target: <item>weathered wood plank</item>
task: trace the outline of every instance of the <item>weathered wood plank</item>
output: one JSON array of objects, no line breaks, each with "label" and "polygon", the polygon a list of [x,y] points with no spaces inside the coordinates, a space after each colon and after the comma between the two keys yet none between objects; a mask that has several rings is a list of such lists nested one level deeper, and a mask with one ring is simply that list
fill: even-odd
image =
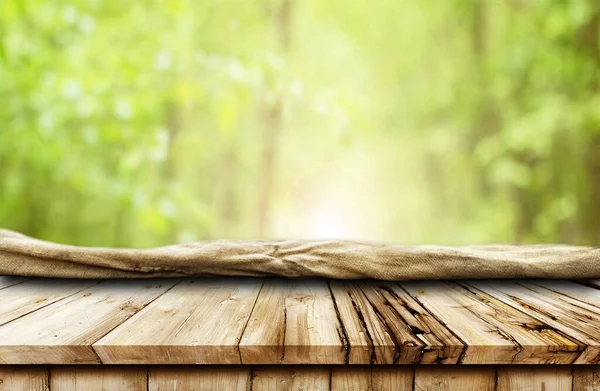
[{"label": "weathered wood plank", "polygon": [[543,287],[556,294],[547,295],[549,299],[564,301],[575,305],[582,306],[582,302],[589,304],[585,308],[589,309],[597,314],[600,313],[600,287],[594,285],[595,280],[587,281],[588,285],[566,280],[521,280],[516,282],[530,289],[535,286]]},{"label": "weathered wood plank", "polygon": [[[397,343],[397,357],[394,363],[415,363],[430,364],[434,363],[451,364],[456,364],[465,348],[464,343],[450,330],[440,322],[428,311],[404,290],[396,284],[381,281],[361,283],[361,287],[378,312],[380,318],[395,335],[394,339]],[[398,331],[399,324],[405,324],[410,333],[414,336],[412,340],[405,339]]]},{"label": "weathered wood plank", "polygon": [[72,295],[80,291],[98,283],[97,281],[83,280],[60,280],[52,279],[44,280],[36,279],[8,286],[0,290],[0,325],[7,323],[22,316]]},{"label": "weathered wood plank", "polygon": [[[557,293],[541,286],[523,281],[519,282],[513,281],[472,281],[464,284],[495,298],[522,311],[577,341],[581,352],[573,362],[574,364],[596,363],[600,354],[600,327],[598,323],[600,319],[596,310],[585,303]],[[590,296],[596,295],[596,289],[577,284],[573,284],[579,293],[571,292],[575,295],[579,294],[590,299]],[[567,287],[571,284],[567,281],[558,281],[554,283],[547,282],[556,290],[561,289],[560,286]],[[537,363],[556,363],[552,358],[549,360],[541,361]],[[570,345],[564,349],[572,349]]]},{"label": "weathered wood plank", "polygon": [[144,366],[88,366],[80,365],[78,366],[52,366],[50,376],[50,390],[63,391],[108,391],[147,391],[147,368]]},{"label": "weathered wood plank", "polygon": [[379,366],[371,368],[371,381],[372,391],[401,390],[412,390],[414,377],[414,368],[410,366]]},{"label": "weathered wood plank", "polygon": [[538,391],[572,391],[572,381],[571,368],[567,366],[557,366],[553,367],[541,366],[500,366],[497,370],[497,391],[525,390]]},{"label": "weathered wood plank", "polygon": [[333,391],[352,390],[379,391],[394,390],[412,390],[413,377],[414,373],[413,368],[409,366],[365,366],[362,365],[358,366],[332,366],[331,371],[331,388]]},{"label": "weathered wood plank", "polygon": [[206,278],[183,281],[130,319],[116,328],[93,345],[103,363],[118,364],[187,364],[193,363],[212,364],[241,364],[238,344],[260,290],[263,281],[258,279],[210,279]]},{"label": "weathered wood plank", "polygon": [[253,368],[251,387],[252,391],[279,391],[298,390],[325,391],[331,389],[330,378],[331,368],[328,366],[319,366],[279,365],[277,366],[261,366]]},{"label": "weathered wood plank", "polygon": [[43,366],[24,366],[0,365],[0,391],[17,391],[21,390],[36,391],[48,391],[48,368]]},{"label": "weathered wood plank", "polygon": [[346,342],[344,332],[337,315],[334,303],[326,281],[320,280],[295,280],[291,281],[267,280],[260,295],[240,342],[240,351],[243,363],[248,364],[264,363],[275,364],[279,363],[292,364],[342,364],[346,362]]},{"label": "weathered wood plank", "polygon": [[464,347],[463,343],[410,296],[396,284],[384,282],[330,281],[331,288],[350,347],[349,363],[354,364],[376,363],[380,364],[445,363],[451,364],[456,363]]},{"label": "weathered wood plank", "polygon": [[415,370],[414,391],[449,391],[453,390],[470,391],[494,391],[496,382],[495,372],[495,368],[491,366],[416,366]]},{"label": "weathered wood plank", "polygon": [[261,290],[239,344],[239,348],[242,364],[273,364],[280,363],[284,356],[284,341],[286,330],[286,298],[290,295],[291,281],[276,279],[272,280],[266,280]]},{"label": "weathered wood plank", "polygon": [[354,391],[371,391],[371,368],[368,366],[333,366],[331,369],[331,391],[338,391],[351,390]]},{"label": "weathered wood plank", "polygon": [[328,285],[325,281],[317,280],[315,281],[296,281],[292,286],[290,294],[286,299],[285,304],[286,330],[284,338],[284,355],[282,363],[287,364],[302,364],[306,363],[323,364],[342,364],[346,362],[347,344],[343,328],[340,323]]},{"label": "weathered wood plank", "polygon": [[[350,364],[367,364],[371,363],[386,364],[393,364],[399,351],[394,340],[406,336],[403,341],[397,343],[408,342],[416,346],[420,345],[419,341],[413,336],[404,322],[398,317],[392,320],[380,321],[380,315],[369,301],[365,294],[356,282],[344,281],[329,281],[330,286],[339,314],[341,323],[345,331],[350,351],[348,360]],[[396,333],[392,332],[399,327],[401,331]]]},{"label": "weathered wood plank", "polygon": [[100,283],[8,323],[0,327],[0,363],[13,364],[50,364],[54,363],[67,364],[100,363],[91,345],[115,327],[123,322],[168,289],[175,281],[153,280],[149,281],[108,281]]},{"label": "weathered wood plank", "polygon": [[150,366],[148,369],[148,391],[205,391],[218,390],[245,391],[249,389],[251,378],[251,370],[249,366],[239,366],[235,365],[229,366],[176,366]]},{"label": "weathered wood plank", "polygon": [[535,364],[542,362],[565,363],[572,363],[579,353],[580,342],[549,325],[522,312],[491,296],[484,297],[453,283],[441,282],[401,283],[401,285],[426,308],[430,311],[467,345],[460,362],[467,364],[508,364],[512,363]]},{"label": "weathered wood plank", "polygon": [[573,381],[573,391],[600,391],[600,367],[596,365],[588,365],[584,366],[578,365],[572,367]]}]

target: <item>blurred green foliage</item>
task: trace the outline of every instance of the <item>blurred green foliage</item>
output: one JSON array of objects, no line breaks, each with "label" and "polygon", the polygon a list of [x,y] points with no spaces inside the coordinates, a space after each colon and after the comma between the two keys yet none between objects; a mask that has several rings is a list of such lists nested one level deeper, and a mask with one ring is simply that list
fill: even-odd
[{"label": "blurred green foliage", "polygon": [[128,2],[109,0],[4,0],[0,2],[0,225],[44,239],[86,245],[147,247],[192,240],[225,237],[343,237],[411,243],[560,242],[600,244],[600,3],[596,0],[374,0],[369,2],[340,0],[183,0]]}]

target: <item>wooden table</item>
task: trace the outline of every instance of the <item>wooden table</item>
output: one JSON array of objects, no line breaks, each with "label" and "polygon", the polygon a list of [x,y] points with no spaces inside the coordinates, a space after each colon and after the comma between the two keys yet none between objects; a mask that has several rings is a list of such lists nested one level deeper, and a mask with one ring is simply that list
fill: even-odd
[{"label": "wooden table", "polygon": [[235,278],[144,280],[53,280],[0,277],[0,365],[0,390],[84,390],[105,389],[109,390],[296,389],[347,389],[351,384],[359,389],[442,390],[500,390],[519,389],[600,390],[600,368],[595,365],[600,355],[600,281],[474,281],[397,283],[376,281],[290,280]]}]

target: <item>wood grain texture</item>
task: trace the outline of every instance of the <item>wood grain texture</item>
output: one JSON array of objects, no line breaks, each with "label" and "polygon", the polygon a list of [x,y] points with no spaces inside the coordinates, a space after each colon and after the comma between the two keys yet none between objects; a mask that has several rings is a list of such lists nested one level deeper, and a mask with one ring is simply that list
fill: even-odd
[{"label": "wood grain texture", "polygon": [[291,281],[267,280],[257,301],[253,313],[241,339],[240,348],[243,364],[261,363],[310,364],[342,364],[346,362],[347,346],[346,337],[336,311],[336,307],[326,281],[320,280],[299,280]]},{"label": "wood grain texture", "polygon": [[400,390],[409,390],[413,388],[414,380],[414,368],[410,366],[380,366],[376,367],[371,367],[371,383],[373,391]]},{"label": "wood grain texture", "polygon": [[573,380],[573,391],[600,391],[600,367],[596,365],[587,365],[585,366],[579,365],[577,366],[573,366],[572,370]]},{"label": "wood grain texture", "polygon": [[0,364],[121,364],[409,364],[595,364],[600,358],[600,281],[556,281],[522,280],[394,283],[379,281],[300,280],[225,278],[110,281],[84,281],[0,278]]},{"label": "wood grain texture", "polygon": [[570,391],[592,391],[600,389],[600,365],[579,366],[575,365],[502,365],[498,366],[460,365],[430,366],[432,365],[266,365],[259,366],[243,365],[153,365],[149,366],[111,365],[52,365],[48,366],[32,365],[20,366],[0,365],[0,391],[8,390],[13,391],[29,390],[33,391],[146,390],[152,391],[235,390],[269,391],[274,390],[363,390],[376,391],[399,390],[403,391],[418,390],[481,390]]},{"label": "wood grain texture", "polygon": [[263,281],[259,279],[246,280],[232,279],[195,279],[183,281],[156,300],[149,306],[113,330],[93,345],[103,363],[118,364],[183,364],[187,363],[206,364],[241,364],[238,344],[262,285]]},{"label": "wood grain texture", "polygon": [[168,289],[175,281],[153,280],[151,281],[106,281],[80,291],[64,299],[44,307],[32,313],[14,320],[0,327],[0,363],[31,364],[80,364],[100,362],[91,345],[115,327],[122,323]]},{"label": "wood grain texture", "polygon": [[286,300],[291,292],[291,283],[286,280],[275,279],[266,281],[261,290],[239,344],[239,348],[242,364],[271,364],[283,362],[287,319]]},{"label": "wood grain texture", "polygon": [[567,366],[557,366],[553,367],[541,366],[500,366],[497,370],[497,391],[525,390],[532,391],[571,391],[573,383],[571,372],[571,368]]},{"label": "wood grain texture", "polygon": [[466,391],[494,391],[496,383],[496,375],[495,368],[491,366],[419,366],[415,368],[415,376],[414,391],[453,391],[457,390]]},{"label": "wood grain texture", "polygon": [[413,378],[414,372],[412,367],[402,366],[333,366],[331,370],[331,389],[337,391],[349,390],[364,391],[407,390],[413,390]]},{"label": "wood grain texture", "polygon": [[79,280],[51,280],[43,281],[36,279],[9,285],[0,290],[0,325],[4,324],[39,309],[65,298],[75,294],[80,291],[91,286],[96,285],[99,281]]},{"label": "wood grain texture", "polygon": [[371,391],[371,367],[335,366],[331,368],[331,390],[340,391],[348,390],[355,391]]},{"label": "wood grain texture", "polygon": [[[379,314],[357,283],[346,281],[330,281],[331,291],[336,302],[340,320],[343,325],[350,350],[347,363],[354,364],[374,363],[385,364],[391,364],[395,362],[397,354],[397,342],[393,339],[396,337],[387,325],[379,320]],[[414,345],[418,346],[418,340],[412,336],[406,325],[398,318],[396,322],[387,323],[400,327]]]},{"label": "wood grain texture", "polygon": [[33,391],[48,391],[48,378],[49,373],[48,368],[41,366],[26,366],[0,365],[0,391],[18,391],[22,390]]},{"label": "wood grain texture", "polygon": [[148,391],[207,391],[218,390],[245,391],[249,389],[251,378],[251,369],[247,366],[221,366],[217,367],[211,366],[176,366],[153,366],[148,368]]},{"label": "wood grain texture", "polygon": [[424,306],[458,336],[467,345],[460,362],[467,364],[509,364],[513,363],[534,364],[542,361],[556,363],[572,363],[579,354],[580,342],[549,325],[491,296],[484,297],[455,284],[442,282],[428,282],[426,283],[404,283],[400,284]]},{"label": "wood grain texture", "polygon": [[[591,307],[584,302],[557,293],[547,287],[552,287],[556,290],[565,289],[571,289],[571,294],[586,297],[589,301],[596,293],[596,289],[566,281],[546,282],[545,287],[525,281],[506,281],[502,282],[494,281],[483,281],[479,282],[469,282],[468,285],[513,307],[543,322],[559,332],[570,336],[579,346],[580,353],[572,362],[576,364],[593,364],[597,362],[600,354],[600,342],[597,309]],[[553,357],[539,363],[556,363]],[[569,345],[567,349],[573,349]]]},{"label": "wood grain texture", "polygon": [[[382,322],[396,335],[394,339],[397,343],[396,350],[396,359],[394,363],[451,364],[456,364],[465,348],[464,343],[458,338],[456,334],[440,322],[404,289],[396,284],[377,281],[378,282],[361,283],[361,287],[370,301],[376,308]],[[413,334],[412,340],[406,340],[396,331],[397,325],[405,323],[409,332]]]},{"label": "wood grain texture", "polygon": [[325,391],[331,389],[330,379],[331,369],[329,366],[320,366],[279,365],[275,366],[260,366],[253,369],[252,374],[251,391],[273,391],[304,390]]},{"label": "wood grain texture", "polygon": [[77,366],[52,366],[50,372],[50,391],[146,391],[148,386],[147,375],[147,368],[144,366],[92,366],[81,365]]}]

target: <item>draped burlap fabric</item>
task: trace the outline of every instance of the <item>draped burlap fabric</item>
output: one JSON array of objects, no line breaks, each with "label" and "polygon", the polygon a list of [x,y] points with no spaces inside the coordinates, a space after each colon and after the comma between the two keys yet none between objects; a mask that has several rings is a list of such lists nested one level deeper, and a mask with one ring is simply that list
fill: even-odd
[{"label": "draped burlap fabric", "polygon": [[296,278],[305,277],[319,277],[343,279],[415,280],[432,279],[511,278],[556,278],[569,279],[600,278],[600,248],[559,245],[494,245],[455,247],[435,246],[410,246],[352,241],[248,240],[224,240],[206,241],[149,249],[126,249],[81,247],[45,242],[10,231],[0,229],[0,275],[12,275],[46,277],[103,279],[110,278],[137,278],[199,276],[270,276]]}]

